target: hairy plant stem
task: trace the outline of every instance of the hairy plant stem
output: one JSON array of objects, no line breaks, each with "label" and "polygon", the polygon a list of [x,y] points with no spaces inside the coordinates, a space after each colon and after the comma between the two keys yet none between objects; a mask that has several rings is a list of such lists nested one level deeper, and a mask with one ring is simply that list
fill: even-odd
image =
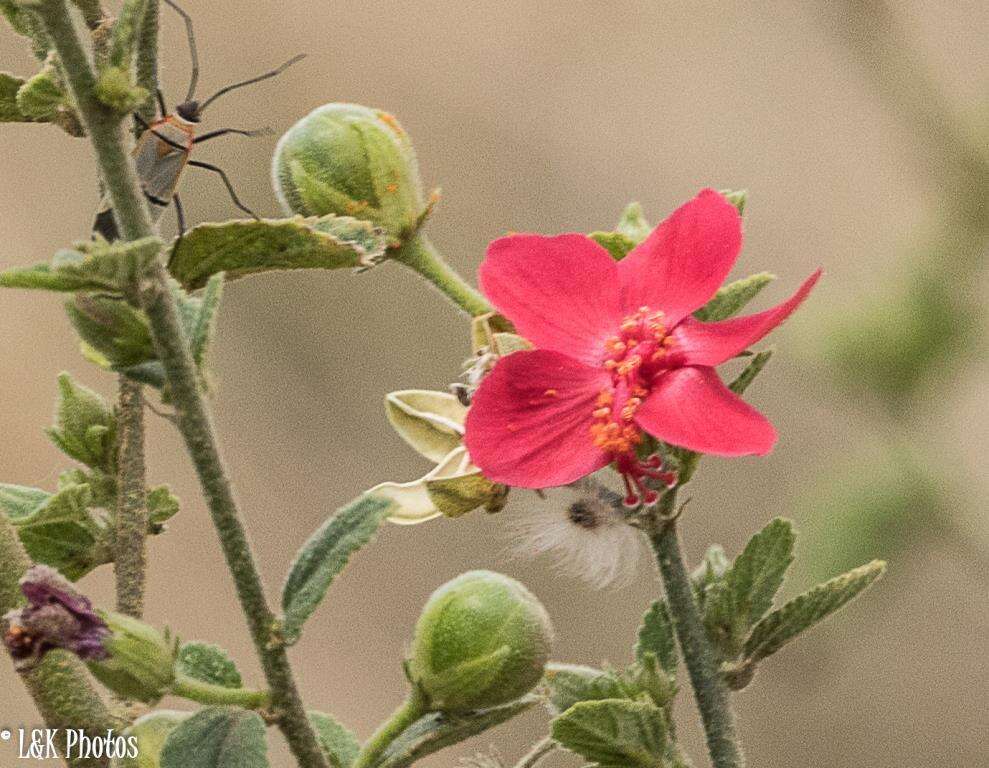
[{"label": "hairy plant stem", "polygon": [[[199,388],[197,372],[186,341],[164,266],[158,262],[146,277],[141,292],[141,303],[147,315],[157,352],[165,370],[170,395],[175,406],[178,425],[198,476],[270,690],[274,717],[301,768],[329,768],[318,743],[297,690],[285,647],[275,633],[275,617],[268,605],[254,557],[219,452],[209,413]],[[72,24],[64,0],[42,0],[35,8],[61,59],[67,75],[68,84],[92,143],[121,234],[128,240],[150,236],[153,232],[131,159],[126,152],[121,117],[102,105],[94,95],[94,76]]]},{"label": "hairy plant stem", "polygon": [[743,768],[744,759],[736,731],[735,718],[729,697],[729,691],[721,678],[715,653],[707,637],[695,599],[692,584],[684,562],[676,526],[675,511],[676,490],[666,492],[654,514],[649,533],[649,538],[657,559],[678,642],[682,652],[703,724],[710,756],[714,768]]},{"label": "hairy plant stem", "polygon": [[[136,77],[136,85],[148,91],[148,98],[137,111],[147,124],[153,122],[156,116],[156,93],[159,87],[158,72],[158,39],[160,15],[160,0],[147,0],[137,40]],[[135,135],[139,135],[144,130],[139,123],[135,127]]]},{"label": "hairy plant stem", "polygon": [[392,715],[372,736],[363,746],[351,768],[370,768],[393,742],[413,723],[425,714],[428,708],[425,696],[414,686],[407,699]]},{"label": "hairy plant stem", "polygon": [[268,691],[239,688],[230,688],[209,683],[183,675],[178,675],[172,686],[171,692],[175,695],[206,705],[222,705],[236,706],[248,709],[261,709],[267,707],[271,704],[271,696]]},{"label": "hairy plant stem", "polygon": [[[83,664],[72,654],[58,649],[45,654],[39,663],[22,673],[21,677],[46,725],[64,734],[68,728],[82,729],[93,736],[104,735],[107,729],[118,729],[124,725],[113,718],[95,689]],[[4,515],[0,513],[0,615],[18,607],[23,601],[19,581],[31,564],[14,527]],[[73,768],[93,768],[106,765],[100,760],[74,758],[66,761]]]},{"label": "hairy plant stem", "polygon": [[533,768],[538,763],[547,755],[556,749],[556,743],[550,736],[546,736],[535,744],[515,765],[514,768]]},{"label": "hairy plant stem", "polygon": [[114,565],[117,611],[138,618],[142,617],[146,574],[146,544],[148,521],[144,444],[143,394],[141,384],[120,375],[119,384],[118,421],[119,438],[116,525],[114,540]]},{"label": "hairy plant stem", "polygon": [[494,311],[491,306],[480,293],[468,284],[442,257],[430,241],[423,234],[418,234],[398,250],[394,259],[412,269],[430,282],[459,307],[472,316],[482,315]]}]

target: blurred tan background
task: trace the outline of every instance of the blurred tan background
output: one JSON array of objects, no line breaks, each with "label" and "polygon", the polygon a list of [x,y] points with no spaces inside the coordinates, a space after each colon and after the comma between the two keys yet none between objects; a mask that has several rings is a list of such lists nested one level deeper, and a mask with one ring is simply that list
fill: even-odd
[{"label": "blurred tan background", "polygon": [[[914,159],[928,151],[880,99],[870,73],[835,33],[842,18],[810,2],[354,2],[350,1],[186,2],[196,22],[203,63],[202,91],[257,73],[301,50],[310,57],[279,79],[219,102],[204,128],[273,126],[279,133],[310,109],[328,101],[356,101],[394,112],[414,139],[427,185],[443,187],[443,199],[427,230],[456,266],[472,276],[489,240],[509,230],[564,231],[610,228],[628,200],[638,199],[654,222],[704,186],[750,189],[746,244],[737,274],[767,269],[781,276],[760,305],[781,299],[818,264],[828,273],[809,305],[773,338],[780,351],[749,397],[780,426],[782,443],[768,460],[705,461],[683,531],[692,562],[715,540],[732,554],[773,515],[797,515],[796,502],[852,444],[873,438],[857,404],[831,385],[818,342],[831,317],[869,300],[899,272],[906,248],[941,204],[943,191]],[[427,468],[389,429],[380,403],[385,392],[402,388],[446,388],[467,352],[465,325],[455,311],[411,274],[389,264],[368,274],[302,273],[240,282],[227,288],[215,351],[215,413],[227,460],[273,597],[295,549],[333,509],[379,481],[417,478]],[[975,766],[989,763],[989,615],[985,575],[950,548],[932,544],[894,562],[880,588],[771,661],[736,702],[752,766]],[[556,571],[551,560],[509,560],[510,535],[506,517],[475,515],[411,528],[388,527],[337,582],[294,653],[308,704],[335,714],[364,738],[404,695],[401,656],[420,606],[434,587],[467,568],[490,567],[519,577],[543,599],[557,624],[559,660],[627,663],[639,618],[659,588],[647,559],[632,588],[596,591]],[[150,477],[171,483],[185,504],[167,534],[152,542],[148,617],[187,638],[209,639],[230,649],[251,682],[260,678],[193,474],[170,425],[151,415]],[[82,361],[57,297],[9,291],[0,294],[0,480],[51,488],[63,464],[40,430],[50,422],[56,374],[64,369],[111,396],[114,381]],[[0,156],[0,266],[30,265],[87,232],[97,198],[88,146],[50,127],[5,125]],[[905,0],[891,4],[898,23],[957,113],[971,115],[987,94],[989,6],[976,0],[948,3]],[[949,459],[972,500],[986,499],[987,362],[974,352],[957,377],[922,414],[924,451]],[[275,138],[229,138],[203,146],[200,157],[226,167],[244,200],[264,214],[278,214],[267,171]],[[459,756],[492,745],[512,760],[540,733],[546,715],[534,712],[465,746],[439,753],[427,765],[453,765]],[[181,184],[187,217],[194,222],[236,216],[217,178],[190,168]],[[189,65],[180,23],[163,8],[163,85],[171,103],[185,92]],[[36,715],[7,664],[0,665],[0,724],[36,723]],[[699,766],[706,763],[689,689],[678,706],[683,738]],[[19,38],[0,31],[1,68],[27,75],[34,65]],[[105,568],[82,582],[98,600],[110,601],[113,578]],[[976,548],[989,546],[985,522],[970,518]],[[13,761],[9,746],[0,744],[0,764]],[[986,280],[962,288],[986,296]],[[279,745],[272,764],[289,765]],[[506,515],[525,513],[518,501]]]}]

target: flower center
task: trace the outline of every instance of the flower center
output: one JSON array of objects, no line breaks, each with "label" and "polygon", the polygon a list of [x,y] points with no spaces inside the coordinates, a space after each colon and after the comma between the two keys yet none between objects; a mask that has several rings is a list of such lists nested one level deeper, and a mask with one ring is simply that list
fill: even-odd
[{"label": "flower center", "polygon": [[676,473],[662,471],[662,459],[656,453],[640,461],[635,450],[643,440],[643,433],[635,422],[635,414],[648,394],[652,378],[663,365],[673,344],[673,338],[668,335],[664,313],[645,306],[622,320],[618,334],[606,339],[603,366],[611,374],[612,386],[601,391],[595,404],[591,434],[595,446],[611,455],[625,482],[627,493],[625,503],[630,506],[656,503],[659,494],[645,485],[648,480],[659,480],[669,487],[676,483]]}]

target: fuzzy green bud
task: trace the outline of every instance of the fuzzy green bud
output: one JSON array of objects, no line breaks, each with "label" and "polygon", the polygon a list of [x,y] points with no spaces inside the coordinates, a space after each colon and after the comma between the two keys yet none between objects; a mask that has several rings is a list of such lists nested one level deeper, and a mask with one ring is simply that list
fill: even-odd
[{"label": "fuzzy green bud", "polygon": [[354,104],[332,103],[318,108],[297,122],[279,141],[273,159],[272,175],[275,191],[286,212],[305,216],[344,215],[370,221],[384,229],[392,247],[398,247],[414,235],[428,213],[414,151],[408,136],[394,117],[385,112]]},{"label": "fuzzy green bud", "polygon": [[427,699],[429,708],[436,711],[458,713],[497,706],[516,699],[529,691],[541,680],[554,635],[549,617],[538,599],[520,583],[503,575],[486,571],[472,571],[458,577],[439,588],[429,599],[417,624],[408,665],[410,679]]},{"label": "fuzzy green bud", "polygon": [[104,617],[111,634],[103,643],[108,655],[106,660],[89,662],[89,667],[94,676],[109,689],[124,698],[153,704],[168,692],[174,681],[175,676],[176,642],[149,625],[137,619],[117,613],[107,613]]},{"label": "fuzzy green bud", "polygon": [[50,439],[66,455],[92,468],[111,473],[115,471],[116,457],[116,419],[114,413],[101,396],[89,389],[75,382],[67,372],[58,376],[59,395],[55,417],[55,425],[46,431]]}]

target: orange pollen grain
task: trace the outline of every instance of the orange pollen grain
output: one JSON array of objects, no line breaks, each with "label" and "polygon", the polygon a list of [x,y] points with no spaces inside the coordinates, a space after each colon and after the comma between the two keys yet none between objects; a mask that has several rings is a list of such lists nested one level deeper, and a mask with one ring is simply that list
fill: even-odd
[{"label": "orange pollen grain", "polygon": [[558,390],[553,388],[545,389],[544,396],[548,398],[554,398],[558,396]]}]

